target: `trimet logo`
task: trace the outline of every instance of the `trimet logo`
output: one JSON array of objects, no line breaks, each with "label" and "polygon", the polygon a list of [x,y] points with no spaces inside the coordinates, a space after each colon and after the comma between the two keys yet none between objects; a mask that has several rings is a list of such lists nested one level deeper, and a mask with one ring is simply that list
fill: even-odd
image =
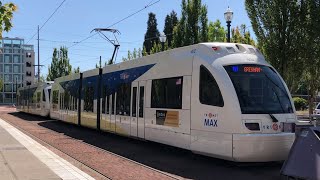
[{"label": "trimet logo", "polygon": [[218,119],[218,114],[214,114],[210,113],[208,114],[204,114],[204,126],[218,127],[217,122],[218,122],[217,117]]}]

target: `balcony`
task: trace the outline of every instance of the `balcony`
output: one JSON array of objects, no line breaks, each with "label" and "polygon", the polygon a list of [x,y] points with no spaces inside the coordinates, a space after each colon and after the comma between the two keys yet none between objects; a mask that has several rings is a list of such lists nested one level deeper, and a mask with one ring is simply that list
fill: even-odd
[{"label": "balcony", "polygon": [[31,62],[26,62],[26,67],[31,67],[31,65],[32,67]]},{"label": "balcony", "polygon": [[27,70],[26,75],[27,76],[31,76],[32,75],[30,71],[29,73]]}]

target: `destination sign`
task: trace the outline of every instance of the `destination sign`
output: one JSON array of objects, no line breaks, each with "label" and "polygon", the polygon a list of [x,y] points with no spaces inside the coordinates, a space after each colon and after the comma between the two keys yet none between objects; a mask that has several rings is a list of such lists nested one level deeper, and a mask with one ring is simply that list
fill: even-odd
[{"label": "destination sign", "polygon": [[262,72],[262,68],[261,67],[253,66],[232,66],[232,71],[234,72],[238,72],[253,73],[258,73]]}]

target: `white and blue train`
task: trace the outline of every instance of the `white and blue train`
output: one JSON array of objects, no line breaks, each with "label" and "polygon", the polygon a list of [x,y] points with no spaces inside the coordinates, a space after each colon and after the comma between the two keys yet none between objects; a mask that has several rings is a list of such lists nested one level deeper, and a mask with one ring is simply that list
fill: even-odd
[{"label": "white and blue train", "polygon": [[20,88],[17,94],[17,109],[24,112],[38,114],[71,123],[113,133],[165,144],[190,150],[196,153],[232,161],[247,162],[258,162],[277,161],[286,159],[295,138],[294,127],[296,119],[294,107],[291,96],[285,83],[277,72],[264,58],[257,48],[249,45],[232,43],[202,43],[166,51],[117,64],[107,66],[101,69],[95,69],[55,79],[53,84],[34,85]]}]

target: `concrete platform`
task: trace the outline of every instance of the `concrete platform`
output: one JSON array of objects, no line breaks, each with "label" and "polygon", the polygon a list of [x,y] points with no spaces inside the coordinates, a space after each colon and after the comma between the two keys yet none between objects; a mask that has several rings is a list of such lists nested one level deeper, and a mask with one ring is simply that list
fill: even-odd
[{"label": "concrete platform", "polygon": [[68,162],[58,156],[37,142],[6,122],[0,119],[0,175],[1,179],[5,179],[9,180],[14,179],[22,180],[35,179],[42,179],[55,180],[62,179],[71,180],[79,179],[84,180],[93,179],[93,178]]}]

